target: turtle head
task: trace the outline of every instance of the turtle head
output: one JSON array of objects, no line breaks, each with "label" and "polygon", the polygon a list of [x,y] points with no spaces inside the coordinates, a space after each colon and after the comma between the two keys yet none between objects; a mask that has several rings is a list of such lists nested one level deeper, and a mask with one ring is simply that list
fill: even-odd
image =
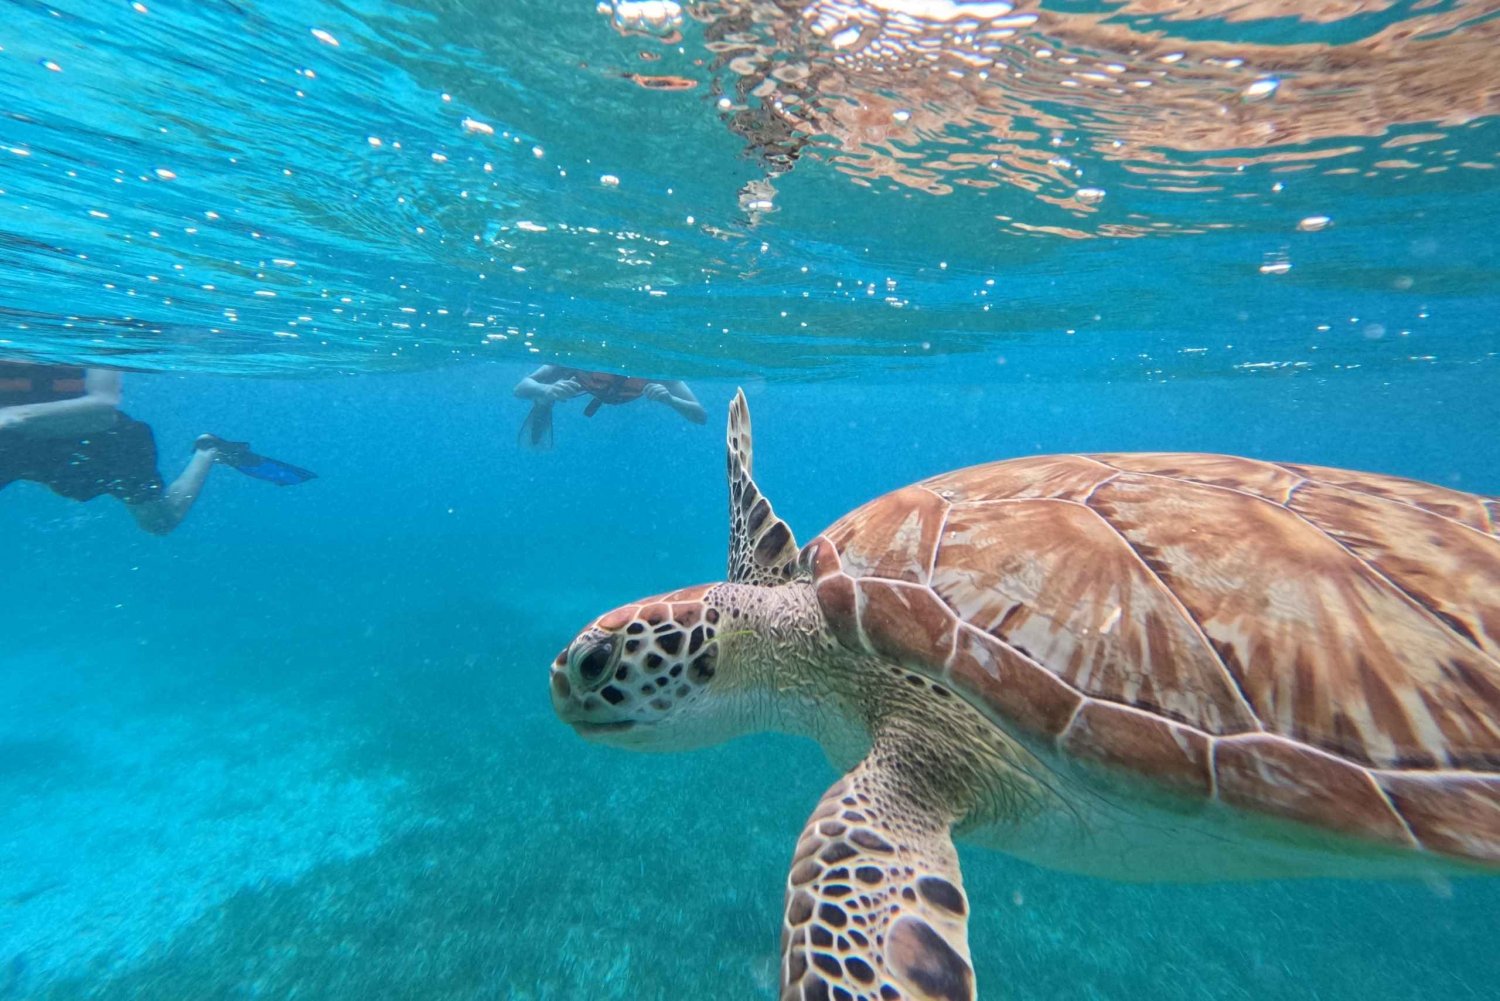
[{"label": "turtle head", "polygon": [[751,478],[751,434],[748,405],[741,391],[731,404],[726,435],[730,497],[729,582],[684,589],[625,605],[597,619],[558,655],[551,667],[551,694],[556,713],[586,738],[642,750],[686,749],[715,743],[778,723],[777,704],[783,701],[789,677],[776,666],[794,661],[797,647],[817,644],[824,631],[809,567],[803,566],[792,530],[774,512]]},{"label": "turtle head", "polygon": [[720,699],[722,658],[719,610],[711,599],[716,585],[702,585],[635,602],[609,612],[584,629],[552,662],[550,681],[553,706],[559,717],[588,739],[643,750],[676,750],[716,743],[737,732],[722,718],[724,699]]}]

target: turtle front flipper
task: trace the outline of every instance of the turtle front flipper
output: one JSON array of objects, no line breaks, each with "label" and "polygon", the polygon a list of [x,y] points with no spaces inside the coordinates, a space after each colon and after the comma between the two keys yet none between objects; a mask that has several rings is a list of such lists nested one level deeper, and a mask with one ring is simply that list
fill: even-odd
[{"label": "turtle front flipper", "polygon": [[869,759],[834,784],[825,794],[800,837],[788,880],[782,940],[782,1001],[877,1001],[973,1001],[976,995],[967,939],[968,907],[949,827],[925,808],[909,802]]},{"label": "turtle front flipper", "polygon": [[753,449],[748,405],[741,389],[731,403],[726,434],[727,464],[730,492],[730,546],[728,578],[731,582],[771,586],[785,583],[797,577],[799,551],[791,528],[776,515],[752,478]]}]

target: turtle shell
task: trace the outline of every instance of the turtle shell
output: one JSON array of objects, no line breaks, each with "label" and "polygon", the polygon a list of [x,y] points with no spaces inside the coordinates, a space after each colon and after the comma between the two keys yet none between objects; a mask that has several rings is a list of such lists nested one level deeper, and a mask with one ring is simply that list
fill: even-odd
[{"label": "turtle shell", "polygon": [[1178,792],[1379,842],[1490,863],[1500,858],[1500,502],[1406,479],[1217,455],[1148,453],[1033,457],[987,464],[934,477],[874,500],[836,522],[803,550],[825,612],[839,640],[915,669],[961,693],[1010,733],[1036,747],[1133,773]]}]

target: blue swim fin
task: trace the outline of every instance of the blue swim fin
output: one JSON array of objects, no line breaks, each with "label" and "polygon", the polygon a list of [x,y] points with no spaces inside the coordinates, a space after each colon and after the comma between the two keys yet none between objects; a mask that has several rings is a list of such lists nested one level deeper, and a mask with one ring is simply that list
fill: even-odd
[{"label": "blue swim fin", "polygon": [[553,403],[549,401],[537,401],[533,405],[518,435],[518,443],[524,448],[542,451],[551,449],[553,445]]},{"label": "blue swim fin", "polygon": [[217,452],[219,460],[248,476],[281,486],[296,485],[318,477],[315,472],[253,452],[247,443],[227,441],[212,435],[202,435],[195,442],[197,448],[213,447]]}]

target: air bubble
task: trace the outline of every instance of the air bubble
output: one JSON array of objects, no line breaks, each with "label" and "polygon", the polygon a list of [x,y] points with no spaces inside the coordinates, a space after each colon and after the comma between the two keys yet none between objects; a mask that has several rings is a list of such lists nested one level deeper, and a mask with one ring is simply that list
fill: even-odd
[{"label": "air bubble", "polygon": [[1279,79],[1272,77],[1263,77],[1254,81],[1243,89],[1241,93],[1242,99],[1247,102],[1256,102],[1268,99],[1274,96],[1280,85]]},{"label": "air bubble", "polygon": [[[651,30],[662,32],[680,25],[682,20],[682,7],[674,0],[617,0],[613,10],[613,20],[617,26],[639,30]],[[600,4],[597,9],[602,13],[610,11],[606,5]]]},{"label": "air bubble", "polygon": [[858,40],[860,33],[859,28],[849,27],[839,32],[832,37],[831,42],[835,48],[845,48],[851,45]]}]

